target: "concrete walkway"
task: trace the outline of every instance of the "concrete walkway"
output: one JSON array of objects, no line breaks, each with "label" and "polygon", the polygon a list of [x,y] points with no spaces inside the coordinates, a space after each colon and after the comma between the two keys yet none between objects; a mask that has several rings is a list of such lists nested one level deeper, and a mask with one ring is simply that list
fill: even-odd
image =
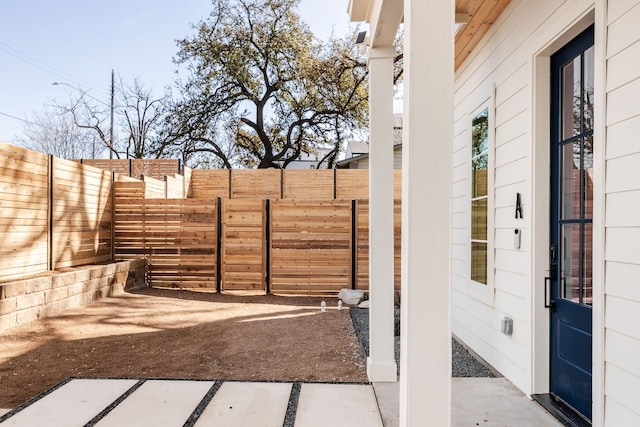
[{"label": "concrete walkway", "polygon": [[[452,378],[451,427],[479,426],[484,427],[561,427],[562,425],[539,405],[528,398],[505,378]],[[385,427],[399,427],[398,415],[399,389],[399,383],[375,383],[374,387]]]},{"label": "concrete walkway", "polygon": [[[197,426],[220,425],[226,426],[299,427],[393,427],[398,426],[398,383],[346,384],[213,381],[111,379],[73,379],[63,383],[13,411],[5,414],[0,409],[0,426],[46,426],[50,427],[97,426],[101,427],[130,425],[141,426]],[[513,427],[557,427],[561,425],[539,405],[528,399],[505,378],[452,378],[452,426]]]}]

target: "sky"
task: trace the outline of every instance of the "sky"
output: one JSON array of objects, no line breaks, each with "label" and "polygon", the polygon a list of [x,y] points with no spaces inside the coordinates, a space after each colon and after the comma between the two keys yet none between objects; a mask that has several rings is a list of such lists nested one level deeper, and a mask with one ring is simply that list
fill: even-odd
[{"label": "sky", "polygon": [[[65,83],[79,89],[88,90],[88,94],[109,103],[111,70],[128,82],[138,76],[145,86],[159,96],[173,80],[176,67],[171,60],[177,52],[176,40],[193,34],[192,26],[210,14],[212,0],[111,0],[107,1],[75,0],[1,0],[0,5],[0,141],[19,146],[24,124],[20,119],[28,119],[34,112],[43,111],[47,105],[66,102],[72,89],[63,85],[52,85],[53,82]],[[344,36],[350,28],[347,12],[348,0],[301,0],[299,10],[303,20],[307,23],[317,38],[326,39],[334,32],[336,36]]]}]

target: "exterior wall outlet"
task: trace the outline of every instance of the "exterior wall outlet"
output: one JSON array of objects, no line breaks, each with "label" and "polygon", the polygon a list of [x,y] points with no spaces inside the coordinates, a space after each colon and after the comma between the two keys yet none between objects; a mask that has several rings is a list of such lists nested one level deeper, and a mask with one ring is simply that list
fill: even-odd
[{"label": "exterior wall outlet", "polygon": [[506,316],[502,319],[501,324],[501,332],[506,335],[511,336],[513,332],[513,319],[509,317]]}]

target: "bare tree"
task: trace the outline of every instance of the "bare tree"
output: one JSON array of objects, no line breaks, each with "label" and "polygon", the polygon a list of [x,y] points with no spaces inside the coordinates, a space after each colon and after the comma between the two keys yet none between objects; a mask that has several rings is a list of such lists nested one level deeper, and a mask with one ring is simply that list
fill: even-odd
[{"label": "bare tree", "polygon": [[126,158],[158,157],[162,152],[158,151],[159,140],[158,130],[164,119],[162,105],[164,98],[154,98],[150,90],[145,88],[139,78],[134,78],[133,83],[128,86],[121,78],[119,92],[122,105],[118,109],[124,117],[121,124],[126,135]]},{"label": "bare tree", "polygon": [[67,159],[95,158],[101,155],[104,150],[104,146],[97,139],[94,135],[76,126],[69,116],[56,111],[50,107],[45,107],[42,111],[33,113],[29,118],[29,122],[24,124],[25,147],[33,150]]}]

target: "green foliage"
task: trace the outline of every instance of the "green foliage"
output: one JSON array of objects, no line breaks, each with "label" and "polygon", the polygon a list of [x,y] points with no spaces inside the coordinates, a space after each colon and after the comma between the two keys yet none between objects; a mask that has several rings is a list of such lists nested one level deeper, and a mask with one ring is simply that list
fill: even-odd
[{"label": "green foliage", "polygon": [[310,153],[320,147],[331,147],[331,152],[325,160],[332,167],[348,135],[366,124],[368,106],[367,102],[366,65],[351,40],[331,40],[325,43],[315,41],[309,29],[301,20],[297,11],[298,0],[214,0],[211,16],[198,24],[194,36],[178,41],[179,49],[175,62],[181,67],[181,79],[178,83],[178,95],[170,102],[165,139],[169,142],[164,151],[179,151],[187,160],[213,156],[222,167],[285,167],[304,153]]}]

